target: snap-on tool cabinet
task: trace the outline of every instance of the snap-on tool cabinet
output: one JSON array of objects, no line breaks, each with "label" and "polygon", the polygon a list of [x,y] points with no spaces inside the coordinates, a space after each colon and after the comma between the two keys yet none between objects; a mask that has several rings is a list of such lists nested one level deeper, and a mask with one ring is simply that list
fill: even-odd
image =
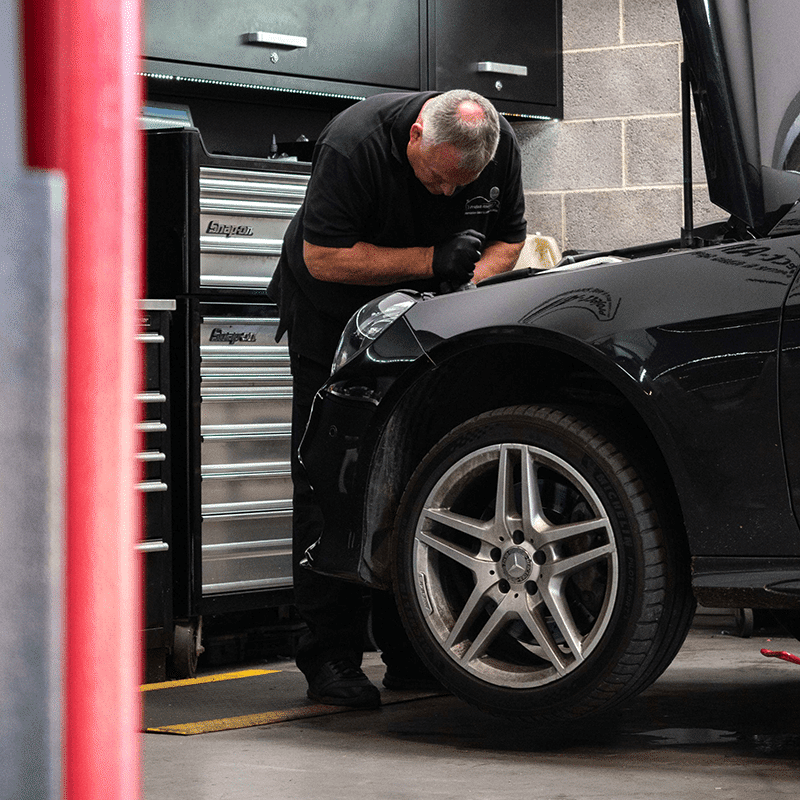
[{"label": "snap-on tool cabinet", "polygon": [[[150,391],[152,364],[147,360],[148,390],[143,396],[145,437],[161,436],[165,443],[156,458],[156,444],[141,456],[150,470],[141,487],[145,497],[147,616],[156,620],[147,632],[149,661],[159,661],[163,648],[166,673],[178,676],[193,675],[201,645],[202,617],[291,604],[291,485],[290,468],[291,379],[287,346],[275,342],[277,310],[265,294],[279,257],[284,230],[303,200],[311,166],[295,159],[253,159],[209,155],[196,128],[147,130],[147,299],[141,306],[167,310],[151,312],[142,339],[150,349],[159,335],[158,388]],[[154,466],[171,477],[163,481]],[[158,334],[153,328],[158,312]]]}]

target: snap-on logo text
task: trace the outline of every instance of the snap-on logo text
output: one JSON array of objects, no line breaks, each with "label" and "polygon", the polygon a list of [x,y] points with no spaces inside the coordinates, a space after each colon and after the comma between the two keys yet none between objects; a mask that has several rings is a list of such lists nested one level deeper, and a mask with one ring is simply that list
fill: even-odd
[{"label": "snap-on logo text", "polygon": [[256,342],[256,334],[252,332],[223,331],[221,328],[214,328],[210,335],[209,342],[224,342],[230,344],[234,344],[240,342]]},{"label": "snap-on logo text", "polygon": [[234,236],[253,236],[254,232],[251,226],[247,225],[238,225],[222,224],[215,220],[211,220],[207,228],[206,233],[220,235],[227,237]]}]

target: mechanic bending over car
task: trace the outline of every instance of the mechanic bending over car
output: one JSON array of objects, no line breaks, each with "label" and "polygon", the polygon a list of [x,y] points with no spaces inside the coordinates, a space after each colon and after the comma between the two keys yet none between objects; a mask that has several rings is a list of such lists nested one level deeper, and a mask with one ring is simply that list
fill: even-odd
[{"label": "mechanic bending over car", "polygon": [[[351,315],[368,301],[400,287],[437,292],[512,269],[522,248],[526,233],[519,147],[511,127],[485,98],[464,89],[446,92],[382,93],[350,106],[329,123],[316,143],[306,198],[286,231],[281,257],[267,294],[279,307],[278,341],[287,330],[293,380],[292,446],[293,510],[293,575],[296,607],[309,628],[297,647],[296,663],[309,682],[308,696],[320,703],[373,708],[380,704],[380,693],[361,670],[368,606],[364,587],[312,572],[299,564],[307,549],[321,536],[322,515],[296,455],[316,391],[326,382],[340,334]],[[407,639],[390,593],[372,592],[373,634],[387,668],[383,685],[396,690],[430,688],[435,685]]]}]

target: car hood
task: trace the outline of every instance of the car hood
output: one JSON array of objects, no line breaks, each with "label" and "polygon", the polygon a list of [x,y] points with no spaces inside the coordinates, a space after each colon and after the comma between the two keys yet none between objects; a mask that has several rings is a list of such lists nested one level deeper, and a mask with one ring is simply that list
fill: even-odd
[{"label": "car hood", "polygon": [[677,0],[708,182],[711,201],[753,228],[772,226],[800,196],[800,96],[800,47],[796,46],[800,22],[800,2],[796,0]]}]

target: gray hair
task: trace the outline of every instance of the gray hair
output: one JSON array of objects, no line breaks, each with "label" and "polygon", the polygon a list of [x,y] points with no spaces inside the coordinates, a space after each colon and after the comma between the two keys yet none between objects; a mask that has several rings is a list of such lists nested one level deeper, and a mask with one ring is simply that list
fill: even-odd
[{"label": "gray hair", "polygon": [[[447,142],[462,152],[461,168],[480,173],[494,156],[499,140],[499,115],[493,105],[481,95],[469,90],[456,89],[435,96],[425,103],[420,115],[423,123],[422,137],[425,145],[432,146]],[[483,118],[476,123],[465,121],[459,112],[460,105],[466,101],[471,101],[477,104],[483,112]]]}]

